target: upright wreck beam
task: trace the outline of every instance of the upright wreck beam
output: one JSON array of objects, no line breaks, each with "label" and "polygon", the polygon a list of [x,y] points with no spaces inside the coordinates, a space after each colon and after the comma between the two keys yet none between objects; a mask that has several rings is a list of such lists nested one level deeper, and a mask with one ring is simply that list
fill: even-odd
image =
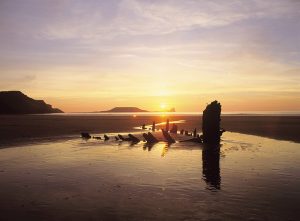
[{"label": "upright wreck beam", "polygon": [[152,131],[155,131],[155,127],[156,125],[154,120],[152,126]]},{"label": "upright wreck beam", "polygon": [[214,101],[209,104],[203,112],[202,123],[203,141],[204,143],[215,144],[220,142],[220,138],[222,133],[220,131],[221,111],[221,105],[218,101]]},{"label": "upright wreck beam", "polygon": [[169,119],[167,119],[165,130],[165,131],[169,132]]}]

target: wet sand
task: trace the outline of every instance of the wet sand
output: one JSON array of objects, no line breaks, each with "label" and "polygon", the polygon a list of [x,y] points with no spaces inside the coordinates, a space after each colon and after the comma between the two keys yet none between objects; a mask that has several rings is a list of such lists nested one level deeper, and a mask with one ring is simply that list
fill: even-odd
[{"label": "wet sand", "polygon": [[[179,129],[183,128],[190,131],[197,127],[200,133],[202,124],[201,116],[139,116],[90,116],[46,115],[22,115],[18,116],[8,115],[0,117],[0,147],[2,147],[24,143],[37,142],[41,140],[51,140],[64,139],[72,137],[78,137],[80,133],[84,131],[97,135],[105,133],[116,133],[121,132],[134,131],[133,128],[144,124],[152,124],[153,121],[160,122],[164,122],[168,118],[173,121],[178,120],[185,120],[185,124],[179,124]],[[300,116],[222,116],[221,126],[229,131],[255,135],[296,142],[300,142]]]},{"label": "wet sand", "polygon": [[190,143],[177,143],[170,145],[162,142],[149,146],[142,142],[135,145],[126,142],[104,141],[91,139],[87,141],[77,138],[64,141],[57,141],[0,149],[0,220],[144,220],[278,220],[298,220],[300,215],[298,207],[299,203],[300,169],[299,159],[300,155],[300,144],[229,132],[224,134],[220,153],[216,153],[212,155],[204,150],[202,145]]}]

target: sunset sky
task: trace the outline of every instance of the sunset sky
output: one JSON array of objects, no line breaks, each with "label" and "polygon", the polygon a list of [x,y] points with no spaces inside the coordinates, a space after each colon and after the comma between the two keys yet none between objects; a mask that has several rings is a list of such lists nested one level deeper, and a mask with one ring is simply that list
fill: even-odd
[{"label": "sunset sky", "polygon": [[209,0],[72,0],[0,0],[0,90],[19,90],[36,99],[41,99],[65,111],[91,111],[109,109],[116,106],[135,106],[149,110],[159,110],[163,107],[168,108],[175,107],[177,111],[201,111],[208,102],[216,99],[221,102],[224,111],[300,111],[300,1],[296,0]]}]

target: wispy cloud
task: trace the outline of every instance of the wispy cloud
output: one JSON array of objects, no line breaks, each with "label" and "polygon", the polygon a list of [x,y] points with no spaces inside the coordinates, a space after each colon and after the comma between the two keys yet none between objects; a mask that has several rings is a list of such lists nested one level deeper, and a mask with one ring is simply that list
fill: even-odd
[{"label": "wispy cloud", "polygon": [[90,97],[94,96],[126,98],[139,96],[149,97],[164,94],[170,96],[197,96],[203,93],[207,96],[217,93],[230,96],[229,93],[237,93],[262,91],[262,95],[288,91],[296,95],[299,90],[300,46],[300,1],[290,0],[247,0],[235,1],[213,0],[164,0],[122,0],[98,1],[88,0],[82,1],[60,0],[43,1],[33,0],[24,1],[18,0],[2,0],[0,4],[0,86],[4,89],[9,89],[15,86],[26,90],[58,97],[63,93],[66,97],[77,96]]},{"label": "wispy cloud", "polygon": [[[108,4],[103,1],[42,1],[44,2],[30,0],[25,3],[21,1],[3,1],[1,13],[2,22],[1,26],[7,31],[19,32],[19,34],[33,33],[37,37],[42,37],[50,39],[71,39],[112,38],[125,35],[161,35],[179,31],[190,30],[198,28],[208,28],[229,25],[236,22],[251,18],[260,18],[265,17],[272,18],[289,17],[299,15],[300,2],[294,1],[269,0],[265,1],[222,1],[218,0],[206,1],[196,1],[192,0],[182,1],[144,1],[132,0],[112,1]],[[8,19],[8,8],[11,12],[15,12],[14,18]],[[18,26],[18,30],[14,27],[10,28],[11,24]]]}]

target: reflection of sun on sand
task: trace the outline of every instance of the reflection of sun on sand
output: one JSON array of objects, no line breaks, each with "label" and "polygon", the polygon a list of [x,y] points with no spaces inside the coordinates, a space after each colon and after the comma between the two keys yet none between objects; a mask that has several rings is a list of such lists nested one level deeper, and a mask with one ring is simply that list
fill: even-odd
[{"label": "reflection of sun on sand", "polygon": [[[187,121],[183,120],[177,120],[175,121],[171,121],[168,123],[175,124],[183,124]],[[156,123],[157,127],[158,126],[166,125],[167,122],[165,120],[164,122]],[[149,129],[148,130],[152,129],[152,123],[151,125],[149,124],[150,125],[145,125],[145,129]],[[139,130],[143,128],[139,126],[138,127],[134,127],[134,129],[138,129]]]},{"label": "reflection of sun on sand", "polygon": [[[253,216],[254,211],[257,216],[263,217],[267,212],[271,215],[270,220],[285,220],[285,216],[291,214],[291,220],[297,220],[294,214],[297,209],[299,179],[294,178],[299,172],[299,144],[275,140],[254,136],[232,133],[226,133],[222,142],[222,150],[220,154],[211,155],[203,150],[203,145],[192,143],[176,143],[169,146],[164,142],[160,142],[151,146],[141,142],[134,145],[128,142],[121,142],[73,139],[66,141],[55,141],[44,144],[37,143],[25,147],[0,149],[1,199],[1,207],[0,220],[22,220],[26,214],[26,220],[66,220],[85,220],[86,216],[97,217],[101,213],[102,220],[113,220],[116,216],[121,220],[128,220],[129,214],[138,218],[133,220],[163,220],[167,217],[171,220],[184,220],[187,216],[187,207],[195,220],[208,219],[212,217],[211,209],[199,210],[199,205],[214,205],[220,221],[224,218],[225,211],[229,214],[224,220],[241,220],[240,216],[233,216],[238,206],[243,210],[243,215]],[[290,190],[283,194],[273,189],[279,189]],[[283,208],[288,208],[287,212],[282,215]],[[286,200],[293,203],[286,207]],[[247,148],[243,149],[244,143],[249,143]],[[262,208],[261,205],[271,205]],[[280,208],[274,211],[273,207]]]}]

